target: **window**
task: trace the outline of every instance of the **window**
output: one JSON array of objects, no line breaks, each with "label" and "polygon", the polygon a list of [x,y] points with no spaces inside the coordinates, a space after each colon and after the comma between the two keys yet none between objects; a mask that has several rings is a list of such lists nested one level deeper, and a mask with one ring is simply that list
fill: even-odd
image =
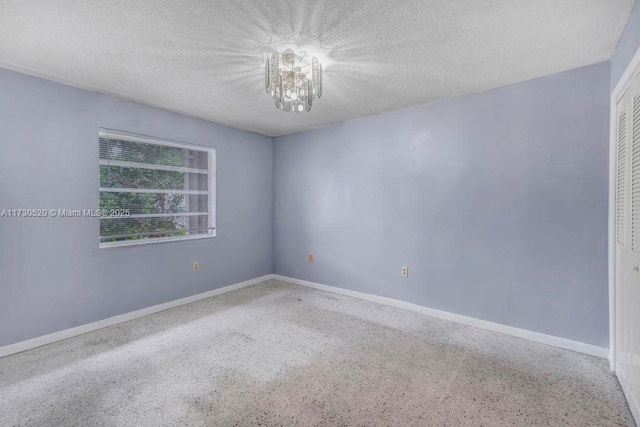
[{"label": "window", "polygon": [[215,150],[207,148],[109,130],[100,129],[99,133],[100,203],[100,248],[209,237],[215,236]]}]

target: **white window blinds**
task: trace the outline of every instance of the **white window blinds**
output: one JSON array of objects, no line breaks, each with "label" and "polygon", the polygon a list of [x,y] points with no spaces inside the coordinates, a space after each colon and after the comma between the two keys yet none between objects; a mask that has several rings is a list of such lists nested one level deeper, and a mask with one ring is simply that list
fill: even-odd
[{"label": "white window blinds", "polygon": [[101,129],[99,133],[100,201],[100,247],[106,247],[215,236],[215,150],[207,148],[109,130]]}]

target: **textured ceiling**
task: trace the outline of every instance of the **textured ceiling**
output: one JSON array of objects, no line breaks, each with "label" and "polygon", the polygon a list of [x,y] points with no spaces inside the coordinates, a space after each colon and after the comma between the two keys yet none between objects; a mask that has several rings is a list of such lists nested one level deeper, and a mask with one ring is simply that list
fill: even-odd
[{"label": "textured ceiling", "polygon": [[[633,0],[218,0],[14,0],[0,0],[0,66],[87,88],[271,136],[287,134],[349,119],[513,83],[610,59],[633,5]],[[269,53],[289,47],[300,48],[317,55],[325,67],[323,96],[308,114],[294,114],[278,111],[263,87],[263,63]]]}]

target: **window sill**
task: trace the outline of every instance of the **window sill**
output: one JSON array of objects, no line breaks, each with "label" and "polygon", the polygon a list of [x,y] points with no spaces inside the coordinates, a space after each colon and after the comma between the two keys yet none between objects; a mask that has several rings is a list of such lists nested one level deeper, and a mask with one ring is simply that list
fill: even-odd
[{"label": "window sill", "polygon": [[147,245],[168,243],[185,241],[207,239],[216,237],[216,233],[215,230],[212,234],[204,235],[167,238],[145,239],[135,240],[120,242],[115,242],[99,243],[99,249],[102,250],[129,247]]}]

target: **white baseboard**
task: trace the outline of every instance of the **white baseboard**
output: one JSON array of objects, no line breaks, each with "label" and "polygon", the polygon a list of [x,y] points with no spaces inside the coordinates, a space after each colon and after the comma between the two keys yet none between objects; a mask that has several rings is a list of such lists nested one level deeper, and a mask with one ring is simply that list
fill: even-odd
[{"label": "white baseboard", "polygon": [[609,349],[575,341],[478,319],[434,309],[399,300],[344,289],[274,274],[269,274],[264,276],[180,299],[134,311],[39,337],[0,347],[0,358],[101,329],[159,312],[256,284],[271,279],[280,280],[294,284],[374,302],[476,327],[517,337],[606,359],[609,355]]},{"label": "white baseboard", "polygon": [[249,286],[271,279],[273,275],[269,274],[264,276],[209,291],[195,295],[164,303],[90,323],[20,342],[0,347],[0,358],[73,337],[91,332],[125,322],[204,299]]},{"label": "white baseboard", "polygon": [[412,311],[446,320],[521,338],[536,342],[603,358],[609,358],[609,349],[589,344],[509,326],[430,308],[394,299],[354,291],[274,274],[271,278],[294,284],[330,292],[361,299]]}]

